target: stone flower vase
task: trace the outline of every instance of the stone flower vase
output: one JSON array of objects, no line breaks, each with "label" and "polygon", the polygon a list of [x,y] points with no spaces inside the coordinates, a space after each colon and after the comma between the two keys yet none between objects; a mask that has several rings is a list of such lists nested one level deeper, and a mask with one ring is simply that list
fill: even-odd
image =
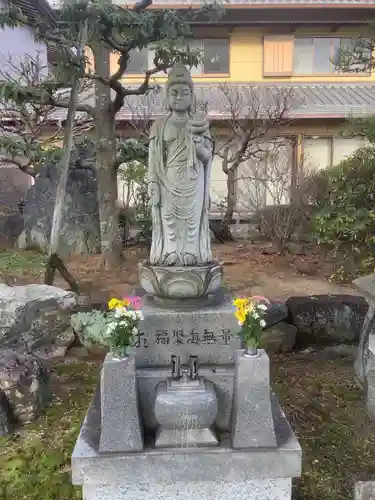
[{"label": "stone flower vase", "polygon": [[262,349],[255,348],[258,354],[254,355],[246,355],[246,348],[241,350],[237,351],[235,366],[235,373],[233,407],[232,414],[232,431],[231,435],[232,445],[233,449],[273,448],[277,448],[277,441],[275,431],[271,402],[270,368],[269,358],[266,352]]},{"label": "stone flower vase", "polygon": [[246,344],[245,346],[244,353],[244,357],[249,358],[257,358],[261,355],[260,354],[258,347],[256,346]]},{"label": "stone flower vase", "polygon": [[[143,451],[143,434],[139,411],[138,398],[138,390],[136,377],[135,360],[135,356],[130,354],[122,359],[115,357],[112,353],[108,353],[104,361],[101,372],[100,384],[101,412],[101,427],[99,447],[99,453],[123,453]],[[124,355],[124,350],[117,352],[117,356]]]},{"label": "stone flower vase", "polygon": [[122,347],[111,348],[110,351],[113,360],[123,360],[127,358],[128,357],[128,353],[127,351],[129,346],[120,346]]}]

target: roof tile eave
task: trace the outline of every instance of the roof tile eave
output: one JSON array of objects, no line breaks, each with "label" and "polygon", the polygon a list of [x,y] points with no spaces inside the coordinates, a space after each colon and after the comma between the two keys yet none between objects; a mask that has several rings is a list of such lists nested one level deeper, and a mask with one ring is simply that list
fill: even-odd
[{"label": "roof tile eave", "polygon": [[[313,8],[319,7],[342,8],[348,7],[349,8],[363,8],[375,7],[373,0],[224,0],[223,5],[226,8],[257,8],[261,7],[266,8],[304,8],[308,7]],[[154,0],[150,8],[153,9],[162,9],[170,7],[184,9],[198,7],[203,3],[203,0]],[[130,7],[134,5],[135,1],[129,2],[124,1],[124,6]]]},{"label": "roof tile eave", "polygon": [[[375,83],[365,85],[361,84],[320,84],[314,86],[289,84],[286,86],[296,90],[296,96],[287,115],[287,119],[322,118],[332,119],[337,118],[346,118],[350,116],[367,116],[375,114]],[[150,96],[132,96],[127,104],[121,109],[116,118],[117,122],[142,119],[146,113],[152,120],[162,116],[162,100],[160,94]],[[212,85],[202,84],[196,86],[198,99],[207,102],[209,118],[213,120],[224,120],[228,118],[226,110],[221,103],[219,85]],[[56,108],[50,115],[51,119],[58,121],[65,120],[66,110]],[[231,88],[238,89],[245,96],[244,89],[250,85],[242,84],[230,84]],[[82,102],[90,103],[92,98],[87,93]],[[246,109],[247,103],[246,96],[243,104],[244,118],[246,115]],[[84,116],[81,112],[77,117]],[[267,87],[275,87],[273,84]],[[262,88],[259,84],[255,86]],[[264,101],[266,106],[268,101]]]}]

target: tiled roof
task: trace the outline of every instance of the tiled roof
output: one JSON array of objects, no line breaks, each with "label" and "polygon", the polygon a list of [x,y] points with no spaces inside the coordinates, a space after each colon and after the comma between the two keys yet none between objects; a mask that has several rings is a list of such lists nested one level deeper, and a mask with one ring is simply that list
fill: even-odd
[{"label": "tiled roof", "polygon": [[[259,6],[265,6],[269,5],[276,6],[296,6],[300,5],[307,6],[311,5],[324,6],[343,6],[347,5],[354,6],[375,6],[375,0],[223,0],[223,5],[225,6],[229,5]],[[164,6],[169,5],[177,6],[178,5],[184,6],[197,5],[205,3],[205,0],[153,0],[153,6],[157,6],[159,4]],[[134,4],[133,0],[129,2],[116,1],[117,4]]]},{"label": "tiled roof", "polygon": [[[362,116],[375,115],[375,84],[296,84],[292,85],[280,84],[229,84],[225,86],[228,98],[224,96],[223,88],[216,84],[209,85],[195,84],[195,92],[198,103],[204,103],[207,109],[208,115],[212,120],[229,119],[231,115],[231,111],[235,107],[242,117],[250,116],[251,103],[256,95],[260,113],[265,113],[272,106],[277,106],[277,102],[282,105],[288,102],[288,109],[286,116],[290,118],[346,118],[350,116]],[[146,96],[130,96],[116,117],[116,121],[123,121],[156,118],[163,115],[163,93],[151,92]],[[61,121],[65,119],[66,109],[56,109],[50,116],[51,121]],[[93,104],[93,96],[87,95],[80,100],[88,104]],[[83,117],[82,112],[79,116]]]},{"label": "tiled roof", "polygon": [[42,19],[53,25],[56,23],[56,14],[52,8],[47,0],[12,0],[13,4],[19,7],[28,18],[31,23],[38,22]]}]

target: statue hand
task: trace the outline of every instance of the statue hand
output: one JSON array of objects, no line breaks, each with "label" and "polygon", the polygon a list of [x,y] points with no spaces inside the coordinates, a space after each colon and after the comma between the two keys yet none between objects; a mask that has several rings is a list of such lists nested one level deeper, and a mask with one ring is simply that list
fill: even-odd
[{"label": "statue hand", "polygon": [[205,202],[204,209],[208,212],[210,211],[211,207],[211,197],[206,195],[205,198]]},{"label": "statue hand", "polygon": [[205,153],[206,153],[205,149],[204,140],[203,138],[196,138],[198,139],[194,141],[195,145],[196,154],[199,160],[204,161],[206,160]]},{"label": "statue hand", "polygon": [[159,186],[157,182],[153,181],[148,184],[148,194],[150,198],[150,200],[151,206],[155,207],[159,205],[160,205],[160,191]]}]

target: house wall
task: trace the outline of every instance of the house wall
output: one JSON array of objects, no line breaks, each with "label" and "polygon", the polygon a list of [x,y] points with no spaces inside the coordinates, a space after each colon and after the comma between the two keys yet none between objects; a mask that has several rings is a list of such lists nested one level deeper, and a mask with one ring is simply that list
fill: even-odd
[{"label": "house wall", "polygon": [[[264,57],[267,52],[264,48],[264,38],[270,35],[274,36],[278,32],[274,30],[249,27],[244,28],[238,27],[226,34],[230,39],[230,73],[223,75],[214,75],[194,76],[194,81],[207,83],[216,82],[239,82],[304,82],[308,83],[325,82],[375,82],[375,74],[363,74],[353,73],[316,75],[264,76]],[[330,31],[329,28],[316,28],[302,27],[287,35],[281,35],[283,39],[291,39],[296,36],[352,37],[357,35],[359,28],[341,28],[334,32]],[[293,58],[293,43],[287,43],[276,57],[284,58]],[[206,28],[204,37],[224,36],[221,28]],[[137,83],[142,81],[143,75],[125,75],[126,81]],[[111,58],[111,71],[114,72],[118,66],[118,56],[113,54]],[[154,76],[156,80],[161,82],[165,80],[165,76]]]},{"label": "house wall", "polygon": [[[277,164],[273,163],[269,168],[281,170],[278,183],[273,194],[269,185],[266,191],[254,193],[255,182],[247,179],[253,175],[255,165],[250,162],[245,162],[239,169],[237,175],[237,196],[238,202],[237,209],[242,212],[248,210],[254,202],[254,197],[259,201],[260,197],[268,204],[276,203],[277,199],[282,199],[286,202],[290,192],[294,170],[301,166],[309,173],[338,163],[352,152],[366,144],[365,140],[358,137],[352,138],[344,136],[345,124],[344,120],[297,120],[287,127],[280,130],[278,136],[293,139],[295,143],[289,146],[284,145],[276,151],[279,158]],[[222,163],[219,156],[214,156],[212,163],[211,178],[211,188],[212,212],[220,212],[222,206],[225,201],[227,190],[226,184],[227,178],[222,169]],[[119,179],[119,204],[124,204],[127,191],[123,181]],[[214,136],[220,135],[224,140],[230,131],[222,124],[219,131],[212,130]],[[127,136],[127,131],[119,128],[119,133]],[[285,187],[281,185],[285,182]]]},{"label": "house wall", "polygon": [[[4,29],[0,29],[0,61],[1,65],[0,72],[0,79],[3,78],[4,73],[11,73],[14,77],[16,73],[14,66],[19,67],[19,63],[23,61],[27,55],[34,59],[39,57],[40,65],[44,67],[47,74],[47,50],[46,45],[35,41],[33,29],[26,27],[18,27],[14,29],[6,27]],[[4,0],[0,0],[0,8],[5,6],[6,2]],[[11,67],[8,63],[10,57],[13,63]]]},{"label": "house wall", "polygon": [[[39,65],[44,68],[47,74],[47,51],[46,46],[35,41],[32,28],[23,27],[12,29],[7,27],[4,29],[0,29],[0,79],[6,78],[8,75],[16,79],[20,78],[17,70],[27,54],[34,59],[39,58]],[[19,201],[23,198],[33,181],[31,177],[19,170],[19,168],[6,162],[0,158],[0,214],[16,212],[18,210],[17,205]],[[4,0],[0,0],[0,8],[5,5]],[[12,64],[8,64],[11,58]]]}]

